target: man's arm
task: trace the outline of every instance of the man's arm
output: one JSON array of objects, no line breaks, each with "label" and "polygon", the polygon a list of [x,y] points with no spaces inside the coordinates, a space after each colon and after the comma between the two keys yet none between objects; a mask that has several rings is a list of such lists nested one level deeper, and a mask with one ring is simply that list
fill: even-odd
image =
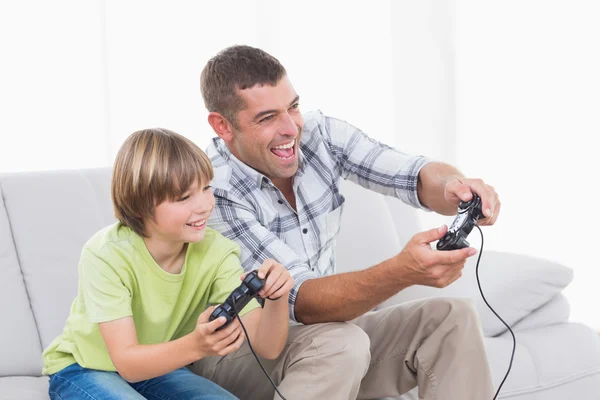
[{"label": "man's arm", "polygon": [[417,186],[418,197],[421,203],[432,210],[443,215],[455,215],[457,211],[457,207],[460,201],[467,201],[471,199],[473,192],[478,194],[482,201],[482,208],[485,218],[478,221],[478,225],[493,225],[498,217],[501,203],[497,194],[492,186],[488,185],[481,179],[470,179],[466,178],[454,167],[445,163],[433,162],[424,166],[420,171]]},{"label": "man's arm", "polygon": [[368,269],[314,279],[305,281],[299,289],[296,300],[295,311],[296,319],[306,324],[334,321],[349,321],[369,311],[398,292],[410,286],[417,284],[435,287],[446,287],[461,276],[466,259],[477,252],[472,248],[440,252],[432,249],[430,243],[440,239],[447,232],[447,226],[415,234],[399,254]]},{"label": "man's arm", "polygon": [[335,159],[343,178],[348,179],[366,188],[388,196],[393,196],[414,207],[427,208],[444,215],[455,215],[459,202],[471,200],[473,191],[481,197],[484,216],[489,217],[479,221],[479,225],[490,225],[494,223],[499,212],[500,204],[494,188],[486,184],[480,179],[467,179],[453,166],[433,161],[421,156],[411,156],[370,138],[359,129],[346,122],[316,113],[312,123],[319,127],[314,131],[320,133],[328,147],[330,155]]},{"label": "man's arm", "polygon": [[349,321],[371,310],[384,301],[410,285],[394,270],[397,269],[396,258],[391,258],[368,269],[333,275],[305,281],[300,287],[297,296],[295,308],[295,316],[297,320],[305,324],[338,321]]},{"label": "man's arm", "polygon": [[426,165],[420,170],[418,179],[417,188],[418,197],[421,203],[430,209],[442,215],[455,215],[457,211],[457,205],[447,201],[444,194],[446,185],[449,182],[456,179],[465,179],[460,171],[451,165],[437,162],[433,162]]}]

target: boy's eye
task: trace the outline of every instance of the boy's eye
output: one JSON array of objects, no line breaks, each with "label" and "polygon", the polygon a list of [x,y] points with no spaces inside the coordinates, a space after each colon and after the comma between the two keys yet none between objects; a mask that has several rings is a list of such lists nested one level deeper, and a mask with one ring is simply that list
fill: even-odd
[{"label": "boy's eye", "polygon": [[180,202],[182,202],[190,198],[190,196],[188,195],[186,195],[179,199]]},{"label": "boy's eye", "polygon": [[210,185],[206,186],[205,186],[203,190],[206,191],[206,190],[210,190],[212,186]]}]

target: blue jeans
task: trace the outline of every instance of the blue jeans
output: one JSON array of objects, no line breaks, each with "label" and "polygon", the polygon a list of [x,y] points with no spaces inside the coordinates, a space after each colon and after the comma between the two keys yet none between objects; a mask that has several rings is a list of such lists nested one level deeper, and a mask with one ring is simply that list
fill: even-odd
[{"label": "blue jeans", "polygon": [[140,399],[163,400],[171,399],[226,400],[232,400],[237,398],[216,384],[207,379],[195,374],[186,368],[181,368],[165,375],[151,379],[134,383],[129,383],[116,372],[109,372],[83,368],[77,364],[73,364],[50,376],[49,396],[52,400],[83,399],[95,400],[130,399]]}]

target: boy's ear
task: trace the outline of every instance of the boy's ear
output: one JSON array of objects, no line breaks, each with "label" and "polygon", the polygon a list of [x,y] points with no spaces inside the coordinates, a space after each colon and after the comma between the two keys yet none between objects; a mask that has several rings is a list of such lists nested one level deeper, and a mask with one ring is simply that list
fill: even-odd
[{"label": "boy's ear", "polygon": [[216,112],[210,112],[208,116],[208,121],[211,126],[217,135],[221,138],[226,142],[232,141],[234,133],[232,124],[222,115]]}]

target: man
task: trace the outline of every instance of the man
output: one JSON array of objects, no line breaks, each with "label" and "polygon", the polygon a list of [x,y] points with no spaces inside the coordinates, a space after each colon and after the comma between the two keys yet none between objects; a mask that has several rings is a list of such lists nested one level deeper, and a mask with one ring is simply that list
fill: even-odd
[{"label": "man", "polygon": [[[217,136],[207,150],[215,169],[214,189],[216,208],[208,224],[241,245],[244,270],[256,269],[266,258],[273,258],[287,267],[296,281],[289,297],[290,318],[300,324],[291,327],[286,348],[278,359],[265,364],[286,399],[369,399],[403,394],[417,385],[420,399],[480,400],[493,397],[493,386],[477,315],[469,301],[454,299],[431,299],[390,307],[375,312],[369,311],[399,291],[416,284],[445,287],[460,277],[465,260],[477,252],[472,248],[450,251],[435,251],[429,245],[446,234],[446,226],[416,234],[399,254],[365,270],[336,275],[333,251],[344,197],[338,191],[339,178],[349,179],[371,190],[394,196],[415,207],[426,208],[445,215],[455,215],[460,200],[470,200],[473,191],[481,196],[485,217],[480,225],[494,224],[501,205],[494,189],[479,179],[467,179],[452,166],[405,154],[372,140],[355,127],[317,112],[301,116],[298,97],[281,63],[262,50],[246,46],[233,46],[222,51],[208,62],[201,74],[201,91],[209,113],[208,120]],[[213,380],[241,398],[256,399],[273,398],[274,392],[245,344],[236,354],[195,363],[192,367],[194,371]]]}]

